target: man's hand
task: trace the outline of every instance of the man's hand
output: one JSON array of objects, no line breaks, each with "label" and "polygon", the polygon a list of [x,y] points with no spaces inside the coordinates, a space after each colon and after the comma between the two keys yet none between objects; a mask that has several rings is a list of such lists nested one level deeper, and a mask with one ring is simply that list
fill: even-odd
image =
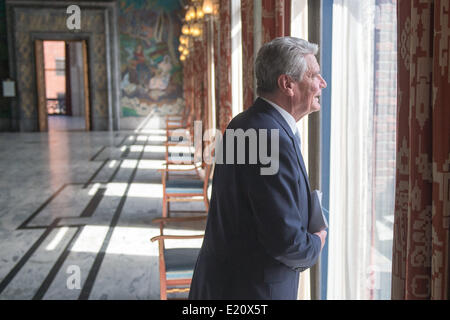
[{"label": "man's hand", "polygon": [[314,234],[319,236],[321,240],[321,251],[323,248],[326,240],[327,234],[328,233],[324,230],[321,231],[316,233],[314,233]]}]

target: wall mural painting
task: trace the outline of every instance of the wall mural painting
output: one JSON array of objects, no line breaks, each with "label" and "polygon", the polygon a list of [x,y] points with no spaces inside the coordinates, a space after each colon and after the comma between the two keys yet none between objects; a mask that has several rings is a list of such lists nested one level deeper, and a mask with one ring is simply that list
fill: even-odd
[{"label": "wall mural painting", "polygon": [[178,41],[181,24],[182,9],[179,0],[120,0],[119,22],[121,67],[121,81],[120,85],[122,117],[147,116],[151,111],[153,115],[164,115],[178,113],[184,106],[182,91],[182,67],[179,61],[178,46]]}]

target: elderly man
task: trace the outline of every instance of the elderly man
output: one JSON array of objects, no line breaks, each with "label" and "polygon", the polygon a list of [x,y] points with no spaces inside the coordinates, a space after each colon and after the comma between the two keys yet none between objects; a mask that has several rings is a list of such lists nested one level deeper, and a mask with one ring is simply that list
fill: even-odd
[{"label": "elderly man", "polygon": [[[319,47],[304,40],[291,37],[282,37],[265,44],[258,52],[255,67],[259,97],[252,107],[235,117],[226,129],[267,130],[269,140],[277,136],[279,145],[279,166],[276,174],[264,175],[260,169],[265,166],[259,157],[256,164],[247,163],[241,164],[233,163],[217,164],[215,168],[211,201],[204,241],[195,267],[189,299],[297,299],[299,273],[315,264],[325,243],[326,231],[311,234],[307,231],[311,202],[311,193],[306,170],[300,150],[300,138],[296,124],[305,115],[320,110],[319,97],[326,83],[320,74],[320,68],[315,57]],[[224,156],[228,152],[226,139],[230,139],[226,134],[222,142]],[[247,141],[244,149],[247,161],[251,149]],[[279,135],[271,134],[275,129]]]}]

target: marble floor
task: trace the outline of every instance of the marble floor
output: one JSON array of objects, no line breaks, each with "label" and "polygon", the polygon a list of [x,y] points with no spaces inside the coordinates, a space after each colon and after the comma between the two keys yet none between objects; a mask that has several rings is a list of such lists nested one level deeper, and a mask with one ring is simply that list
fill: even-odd
[{"label": "marble floor", "polygon": [[53,115],[48,117],[48,131],[85,131],[86,126],[84,117],[67,116],[61,115]]},{"label": "marble floor", "polygon": [[[152,219],[161,216],[162,200],[161,176],[157,170],[163,166],[165,131],[147,128],[144,122],[134,131],[105,132],[51,131],[47,133],[0,133],[0,299],[92,299],[159,299],[158,244],[150,242],[150,238],[159,234],[159,226],[152,223]],[[201,234],[205,225],[188,224],[169,226],[168,234]],[[202,210],[202,203],[194,204],[179,204],[182,209]],[[192,247],[199,247],[202,240],[193,240]],[[176,242],[168,246],[176,247],[181,244]]]}]

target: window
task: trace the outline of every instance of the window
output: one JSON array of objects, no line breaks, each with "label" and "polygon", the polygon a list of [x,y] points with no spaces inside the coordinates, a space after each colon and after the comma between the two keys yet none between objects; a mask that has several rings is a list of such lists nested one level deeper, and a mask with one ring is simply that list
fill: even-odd
[{"label": "window", "polygon": [[55,60],[55,67],[56,75],[59,76],[65,76],[65,58],[63,57],[56,57]]},{"label": "window", "polygon": [[57,114],[62,115],[66,114],[66,102],[65,98],[66,94],[65,55],[65,41],[43,41],[44,53],[44,61],[45,83],[46,93],[47,113],[50,115]]},{"label": "window", "polygon": [[231,73],[232,95],[232,113],[233,117],[243,111],[243,96],[242,63],[242,34],[241,11],[241,5],[240,0],[232,0],[231,3]]},{"label": "window", "polygon": [[[308,11],[307,0],[291,1],[291,36],[308,40]],[[308,116],[304,116],[297,124],[298,129],[300,134],[302,143],[301,146],[301,150],[306,168],[308,168]],[[311,279],[310,270],[308,269],[301,273],[298,297],[301,300],[311,300],[311,288],[310,283]]]},{"label": "window", "polygon": [[373,0],[367,1],[345,0],[333,0],[332,68],[332,81],[330,143],[330,214],[327,299],[390,299],[392,242],[393,230],[395,170],[396,80],[397,73],[396,62],[396,0]]}]

